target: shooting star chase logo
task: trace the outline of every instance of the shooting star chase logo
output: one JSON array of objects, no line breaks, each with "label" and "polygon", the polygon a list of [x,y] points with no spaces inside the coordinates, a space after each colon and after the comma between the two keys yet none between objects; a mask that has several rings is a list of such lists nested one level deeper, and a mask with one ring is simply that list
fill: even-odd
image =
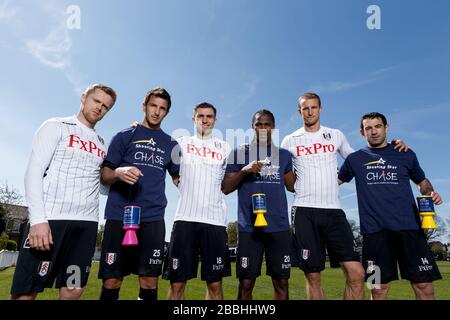
[{"label": "shooting star chase logo", "polygon": [[138,144],[151,144],[153,147],[156,143],[153,139],[152,137],[151,139],[147,140],[140,140],[134,141],[131,143]]},{"label": "shooting star chase logo", "polygon": [[379,158],[381,159],[375,161],[369,162],[364,164],[363,166],[372,165],[383,165],[387,162],[382,158]]}]

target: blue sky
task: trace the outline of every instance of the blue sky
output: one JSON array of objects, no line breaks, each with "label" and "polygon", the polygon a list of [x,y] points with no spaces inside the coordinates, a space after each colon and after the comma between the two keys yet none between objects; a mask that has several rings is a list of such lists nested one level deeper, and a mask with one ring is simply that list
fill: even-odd
[{"label": "blue sky", "polygon": [[[447,120],[450,115],[450,18],[450,4],[447,0],[424,1],[320,1],[192,0],[145,1],[141,0],[50,1],[0,0],[0,148],[2,152],[0,181],[6,181],[23,193],[23,177],[34,132],[46,118],[75,114],[78,110],[80,93],[89,83],[102,82],[116,89],[119,96],[115,107],[96,128],[107,140],[134,120],[143,119],[140,104],[146,91],[152,87],[165,86],[172,95],[174,106],[162,126],[168,134],[181,127],[192,132],[191,120],[193,106],[202,101],[209,101],[218,107],[217,129],[248,129],[252,115],[257,109],[266,108],[274,111],[281,138],[302,125],[296,110],[296,100],[304,91],[313,90],[320,94],[323,102],[322,124],[343,130],[354,149],[366,145],[358,130],[360,115],[376,110],[385,114],[391,126],[390,136],[403,138],[418,155],[422,166],[435,188],[447,202],[435,209],[437,213],[446,219],[450,231],[450,179],[448,167],[449,151]],[[354,184],[341,186],[342,205],[350,219],[358,220]],[[168,183],[166,190],[169,202],[166,212],[167,235],[170,234],[177,197],[175,188]],[[366,25],[368,5],[378,5],[381,11],[381,30],[369,30]],[[68,29],[66,8],[73,4],[81,10],[80,29]],[[227,196],[229,222],[236,220],[236,193]],[[104,198],[100,209],[103,216]]]}]

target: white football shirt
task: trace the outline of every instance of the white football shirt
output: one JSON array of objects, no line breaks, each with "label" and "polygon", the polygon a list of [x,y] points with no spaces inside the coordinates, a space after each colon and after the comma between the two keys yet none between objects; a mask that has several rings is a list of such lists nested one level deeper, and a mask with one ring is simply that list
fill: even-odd
[{"label": "white football shirt", "polygon": [[281,146],[291,152],[293,156],[293,168],[296,174],[295,193],[293,206],[336,209],[340,209],[339,194],[337,180],[338,165],[337,160],[337,152],[345,159],[353,151],[343,133],[339,130],[321,126],[317,132],[307,132],[303,127],[294,132],[283,139]]},{"label": "white football shirt", "polygon": [[203,140],[195,136],[183,137],[177,139],[181,150],[179,195],[179,199],[175,215],[174,221],[180,220],[183,221],[198,222],[221,226],[226,226],[226,206],[223,194],[221,190],[221,185],[225,172],[227,159],[230,151],[230,147],[226,142],[214,137]]},{"label": "white football shirt", "polygon": [[100,169],[107,150],[103,138],[93,129],[89,128],[80,122],[76,116],[61,118],[53,118],[44,122],[35,134],[32,145],[32,150],[25,176],[25,191],[31,225],[46,222],[50,220],[71,220],[98,221],[99,206]]}]

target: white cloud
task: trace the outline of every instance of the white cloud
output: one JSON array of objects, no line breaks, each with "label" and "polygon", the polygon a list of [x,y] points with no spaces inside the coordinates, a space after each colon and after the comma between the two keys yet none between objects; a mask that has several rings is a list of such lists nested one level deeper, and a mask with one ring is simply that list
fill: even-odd
[{"label": "white cloud", "polygon": [[69,36],[67,29],[61,26],[51,31],[43,40],[30,39],[25,42],[26,45],[33,57],[42,63],[52,68],[65,70],[70,64],[70,50],[72,46],[72,42]]},{"label": "white cloud", "polygon": [[45,38],[39,40],[37,39],[30,39],[25,41],[26,46],[32,56],[40,62],[48,67],[62,71],[67,80],[72,84],[75,92],[80,95],[84,88],[84,80],[86,76],[80,72],[72,65],[71,52],[72,45],[73,43],[65,24],[61,24],[49,32]]},{"label": "white cloud", "polygon": [[[86,77],[72,66],[71,51],[73,44],[70,32],[66,27],[66,21],[67,17],[65,12],[64,5],[58,1],[33,2],[27,3],[27,9],[16,7],[11,7],[9,1],[7,0],[0,3],[0,23],[6,23],[13,39],[19,41],[14,45],[24,46],[28,53],[40,63],[47,67],[61,71],[69,82],[73,85],[74,90],[77,94],[81,92],[84,86],[83,82]],[[0,45],[11,47],[13,42],[4,43],[0,42]],[[32,11],[32,18],[30,15]]]}]

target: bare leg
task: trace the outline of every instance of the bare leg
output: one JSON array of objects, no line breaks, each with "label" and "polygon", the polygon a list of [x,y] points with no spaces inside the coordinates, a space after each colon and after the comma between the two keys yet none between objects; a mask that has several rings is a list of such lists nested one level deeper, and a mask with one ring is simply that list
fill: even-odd
[{"label": "bare leg", "polygon": [[344,293],[344,300],[364,300],[364,287],[365,271],[361,263],[356,261],[348,261],[346,262],[341,262],[340,264],[345,274],[346,282]]},{"label": "bare leg", "polygon": [[288,286],[288,280],[286,279],[273,279],[272,277],[273,288],[274,286],[273,299],[276,300],[287,300],[289,299]]},{"label": "bare leg", "polygon": [[111,278],[107,279],[104,279],[103,282],[103,287],[105,287],[107,289],[116,289],[120,288],[123,280],[123,278]]},{"label": "bare leg", "polygon": [[218,282],[208,283],[207,286],[207,293],[205,299],[206,300],[223,300],[222,281],[216,281]]},{"label": "bare leg", "polygon": [[141,288],[146,289],[156,289],[158,285],[158,277],[139,276],[139,283]]},{"label": "bare leg", "polygon": [[322,288],[321,287],[321,277],[320,272],[314,272],[310,273],[305,273],[306,283],[306,287],[307,299],[310,300],[325,300],[325,295]]},{"label": "bare leg", "polygon": [[59,296],[60,300],[79,300],[84,290],[84,288],[75,288],[61,287],[59,291]]},{"label": "bare leg", "polygon": [[246,279],[240,279],[237,299],[240,300],[252,300],[252,293],[256,280]]},{"label": "bare leg", "polygon": [[415,293],[416,299],[417,300],[433,300],[435,299],[434,294],[434,288],[432,283],[431,282],[428,282],[424,283],[411,283],[413,289]]},{"label": "bare leg", "polygon": [[11,300],[35,300],[37,296],[38,293],[29,293],[29,294],[11,295]]},{"label": "bare leg", "polygon": [[187,282],[171,282],[169,290],[168,299],[169,300],[184,300],[185,298],[184,294],[186,283]]},{"label": "bare leg", "polygon": [[387,296],[389,288],[389,285],[387,284],[380,284],[380,288],[371,290],[371,299],[374,300],[385,300]]}]

